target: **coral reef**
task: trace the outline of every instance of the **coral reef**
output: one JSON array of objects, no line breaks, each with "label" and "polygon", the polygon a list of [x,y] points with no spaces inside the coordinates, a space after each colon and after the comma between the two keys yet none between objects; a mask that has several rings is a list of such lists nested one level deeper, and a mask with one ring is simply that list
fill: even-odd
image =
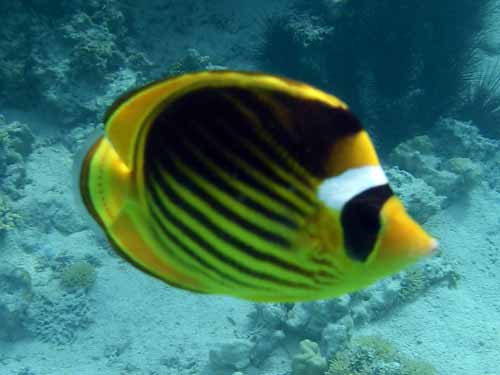
[{"label": "coral reef", "polygon": [[443,284],[451,288],[455,288],[459,277],[454,268],[441,257],[436,256],[405,271],[377,283],[363,290],[351,294],[328,300],[289,304],[255,304],[253,312],[249,316],[250,320],[249,333],[253,346],[251,350],[251,366],[262,365],[273,351],[299,340],[314,340],[320,351],[330,358],[349,349],[354,327],[386,317],[394,309],[413,301],[431,288]]},{"label": "coral reef", "polygon": [[0,91],[2,98],[0,104],[14,108],[31,108],[35,111],[42,107],[45,116],[52,119],[51,123],[61,126],[72,127],[80,122],[99,119],[109,103],[108,92],[117,90],[113,87],[119,82],[121,92],[137,83],[141,79],[140,71],[150,65],[144,55],[137,51],[131,39],[127,37],[128,25],[119,2],[112,0],[104,1],[76,1],[71,7],[51,2],[42,6],[37,2],[17,2],[14,6],[5,8],[5,18],[9,20],[1,29],[2,37],[0,80],[4,83]]},{"label": "coral reef", "polygon": [[[491,188],[500,189],[498,182],[499,177],[497,173],[483,173],[487,170],[496,171],[495,167],[500,148],[500,141],[486,138],[480,134],[479,129],[471,124],[462,122],[453,119],[445,118],[439,121],[428,135],[415,137],[398,145],[389,156],[389,162],[408,172],[391,169],[387,172],[397,191],[401,192],[402,196],[410,201],[415,199],[426,200],[430,206],[440,206],[444,196],[447,204],[467,197],[474,187],[479,185],[484,181],[488,182]],[[408,195],[405,188],[407,182],[413,184],[417,181],[410,176],[407,172],[422,179],[430,187],[425,187],[420,183],[422,190],[421,196],[413,194]],[[431,207],[427,207],[426,211],[432,211]]]},{"label": "coral reef", "polygon": [[27,181],[25,166],[26,159],[33,151],[35,139],[30,129],[26,124],[16,121],[8,123],[2,115],[0,115],[0,179],[2,190],[8,194],[13,199],[17,199],[21,197],[22,190]]}]

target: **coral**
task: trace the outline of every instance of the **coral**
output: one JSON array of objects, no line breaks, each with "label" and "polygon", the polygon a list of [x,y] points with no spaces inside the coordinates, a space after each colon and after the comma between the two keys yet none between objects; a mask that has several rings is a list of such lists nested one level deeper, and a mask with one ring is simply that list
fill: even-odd
[{"label": "coral", "polygon": [[454,270],[454,268],[441,257],[436,257],[424,263],[417,264],[406,270],[401,272],[398,276],[400,283],[400,288],[398,294],[399,302],[406,302],[414,300],[416,298],[434,285],[441,283],[446,283],[449,288],[456,288],[457,284],[460,279],[460,275]]},{"label": "coral", "polygon": [[[333,358],[330,367],[330,374],[372,375],[376,373],[363,372],[347,367],[351,372],[347,372],[345,358],[349,357],[351,339],[354,327],[386,317],[397,307],[413,301],[431,288],[443,285],[454,288],[460,277],[449,262],[439,255],[433,257],[393,276],[386,278],[363,290],[329,300],[289,304],[254,304],[254,310],[250,315],[250,337],[254,345],[251,356],[252,364],[258,366],[264,363],[278,347],[282,347],[297,337],[307,337],[320,345],[321,351],[329,358]],[[387,346],[380,345],[376,346],[373,340],[364,339],[363,343],[379,356],[389,355],[390,351]],[[389,365],[381,374],[392,375],[402,375]],[[398,369],[402,366],[397,364]]]},{"label": "coral", "polygon": [[209,68],[212,65],[210,61],[210,57],[201,55],[197,49],[191,48],[187,50],[187,54],[183,57],[178,60],[172,65],[168,69],[165,75],[166,77],[179,75],[184,73],[204,70]]},{"label": "coral", "polygon": [[500,141],[489,139],[482,135],[478,127],[470,122],[465,122],[450,118],[441,118],[435,125],[433,129],[429,134],[435,144],[435,148],[439,150],[440,157],[450,158],[455,157],[466,157],[475,162],[481,163],[485,165],[489,165],[491,161],[491,156],[500,149]]},{"label": "coral", "polygon": [[10,201],[5,194],[0,193],[0,235],[6,231],[15,228],[20,219],[20,216],[14,212]]},{"label": "coral", "polygon": [[[16,2],[16,5],[5,9],[6,21],[0,31],[0,58],[1,102],[15,109],[32,108],[35,112],[41,110],[46,118],[56,126],[67,128],[90,121],[97,122],[109,102],[102,99],[117,81],[121,81],[122,71],[134,71],[138,81],[142,78],[141,71],[148,72],[147,68],[151,65],[143,53],[137,50],[132,38],[128,34],[129,23],[120,3],[114,0],[102,1],[76,1],[71,3],[30,1],[26,2]],[[128,86],[121,87],[120,93],[138,83],[127,81]]]},{"label": "coral", "polygon": [[[119,64],[124,62],[124,58],[115,42],[116,36],[112,34],[106,24],[95,24],[93,20],[88,14],[82,12],[78,12],[73,15],[69,21],[61,26],[62,35],[72,44],[72,48],[70,52],[70,63],[69,68],[72,74],[75,78],[84,76],[88,76],[96,80],[102,80],[106,73],[117,68]],[[123,17],[120,11],[115,14]]]},{"label": "coral", "polygon": [[479,165],[468,158],[460,157],[454,157],[449,159],[443,163],[443,168],[457,175],[459,182],[457,182],[458,192],[461,193],[466,193],[471,190],[478,185],[481,180],[482,171],[480,165]]},{"label": "coral", "polygon": [[336,354],[330,361],[326,375],[371,375],[375,374],[382,375],[436,375],[437,373],[433,366],[427,363],[413,360],[401,354],[388,342],[382,338],[377,336],[364,336],[354,340],[349,348]]},{"label": "coral", "polygon": [[[424,180],[426,184],[433,188],[437,197],[446,197],[446,201],[441,202],[448,204],[468,197],[473,189],[486,181],[495,189],[500,189],[498,181],[499,177],[497,173],[483,173],[483,171],[496,171],[496,156],[500,147],[500,141],[486,138],[480,134],[479,129],[471,124],[448,118],[444,118],[437,122],[433,130],[425,137],[415,137],[399,144],[389,155],[389,161],[407,172]],[[409,177],[396,171],[390,171],[387,173],[393,177],[397,187],[398,179],[409,181]],[[423,190],[426,197],[421,196],[426,200],[435,201],[431,198],[429,188]]]},{"label": "coral", "polygon": [[64,269],[61,273],[61,285],[66,289],[71,291],[80,290],[88,290],[94,286],[96,279],[97,274],[94,266],[89,263],[85,261],[77,261]]},{"label": "coral", "polygon": [[401,284],[400,297],[403,301],[411,300],[423,292],[426,288],[426,282],[424,274],[420,268],[415,267],[405,271],[404,278]]},{"label": "coral", "polygon": [[325,358],[320,354],[320,350],[318,344],[312,341],[308,340],[304,340],[300,342],[300,348],[299,353],[294,356],[292,360],[292,375],[323,375],[327,367],[327,362]]},{"label": "coral", "polygon": [[28,272],[22,268],[16,267],[4,261],[0,266],[0,339],[7,340],[14,340],[23,336],[25,332],[24,325],[28,308],[31,302],[33,292],[32,291],[31,278]]},{"label": "coral", "polygon": [[86,293],[81,289],[71,293],[62,293],[38,294],[33,300],[28,310],[28,316],[26,320],[26,325],[28,330],[33,336],[41,341],[61,345],[66,345],[74,340],[78,331],[87,328],[93,321],[92,316],[94,312],[91,301]]},{"label": "coral", "polygon": [[[308,337],[312,340],[316,340],[321,345],[321,351],[331,358],[348,348],[352,334],[354,326],[360,325],[386,317],[396,307],[414,300],[431,288],[444,284],[451,288],[456,286],[459,276],[454,269],[443,257],[436,256],[423,263],[419,263],[412,268],[401,272],[391,277],[386,278],[363,290],[329,300],[290,304],[256,304],[253,312],[249,315],[251,332],[250,336],[254,345],[252,353],[252,364],[259,365],[265,361],[278,346],[285,345],[291,339],[295,337]],[[331,373],[344,375],[349,373],[343,372],[343,365],[340,360],[333,365]],[[361,374],[352,370],[353,375],[367,375],[372,373]],[[339,368],[338,372],[334,371],[335,365]]]},{"label": "coral", "polygon": [[322,335],[321,346],[323,350],[327,357],[332,357],[335,353],[344,349],[349,343],[351,339],[354,323],[352,318],[349,314],[335,323],[328,323],[323,330]]},{"label": "coral", "polygon": [[25,167],[25,160],[33,150],[33,146],[35,139],[30,129],[26,124],[16,121],[8,123],[2,115],[0,115],[0,179],[3,191],[8,193],[13,199],[21,197],[22,189],[27,181]]},{"label": "coral", "polygon": [[270,16],[262,20],[262,29],[259,43],[255,50],[255,56],[260,65],[262,70],[271,72],[323,86],[326,82],[323,72],[319,63],[322,59],[320,47],[323,40],[334,30],[317,17],[304,14],[297,15],[292,13],[288,15],[284,14]]},{"label": "coral", "polygon": [[224,370],[242,370],[250,365],[251,352],[254,346],[254,345],[249,339],[234,339],[219,344],[219,346],[215,349],[210,350],[209,357],[211,366],[216,369],[216,373],[220,373]]}]

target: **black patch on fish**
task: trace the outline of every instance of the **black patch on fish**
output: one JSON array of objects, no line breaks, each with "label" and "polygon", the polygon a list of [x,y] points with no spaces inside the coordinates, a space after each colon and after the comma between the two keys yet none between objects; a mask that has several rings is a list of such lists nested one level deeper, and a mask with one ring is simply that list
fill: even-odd
[{"label": "black patch on fish", "polygon": [[388,184],[371,188],[359,194],[346,203],[342,211],[341,219],[344,235],[344,243],[348,256],[355,260],[363,262],[367,259],[374,248],[381,227],[380,214],[384,203],[394,194]]}]

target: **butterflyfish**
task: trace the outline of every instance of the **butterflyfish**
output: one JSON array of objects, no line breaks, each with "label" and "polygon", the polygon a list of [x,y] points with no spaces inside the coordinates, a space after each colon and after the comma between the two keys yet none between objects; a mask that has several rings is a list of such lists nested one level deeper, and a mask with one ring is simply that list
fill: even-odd
[{"label": "butterflyfish", "polygon": [[381,278],[392,274],[432,253],[438,244],[406,212],[401,201],[393,194],[369,136],[360,122],[341,100],[307,84],[271,75],[231,71],[207,71],[188,74],[154,82],[125,94],[114,102],[105,116],[104,131],[85,153],[77,176],[80,196],[87,210],[120,255],[140,269],[172,286],[200,293],[228,295],[252,301],[271,302],[291,302],[330,298],[361,289]]}]

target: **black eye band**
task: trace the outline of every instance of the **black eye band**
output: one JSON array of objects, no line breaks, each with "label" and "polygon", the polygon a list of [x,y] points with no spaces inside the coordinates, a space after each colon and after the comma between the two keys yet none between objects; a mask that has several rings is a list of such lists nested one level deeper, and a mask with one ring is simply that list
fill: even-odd
[{"label": "black eye band", "polygon": [[369,257],[374,248],[381,225],[380,216],[380,212],[384,204],[393,194],[391,189],[388,184],[372,187],[359,194],[347,202],[342,211],[341,217],[341,221],[344,233],[344,244],[348,256],[355,260],[363,262]]}]

